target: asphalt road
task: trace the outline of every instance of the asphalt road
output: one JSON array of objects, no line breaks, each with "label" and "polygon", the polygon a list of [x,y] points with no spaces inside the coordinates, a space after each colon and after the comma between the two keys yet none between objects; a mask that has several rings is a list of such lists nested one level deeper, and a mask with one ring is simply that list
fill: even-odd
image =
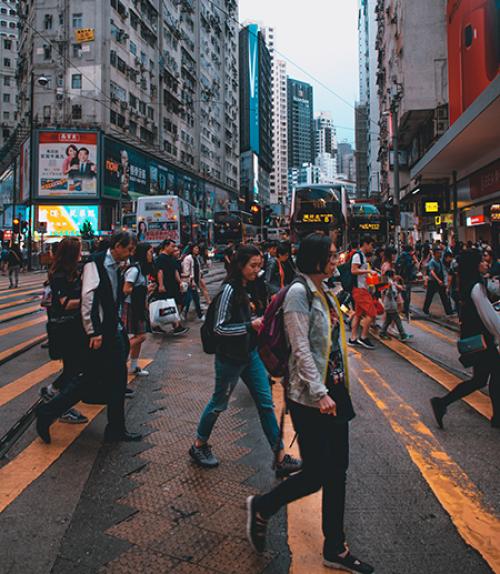
[{"label": "asphalt road", "polygon": [[[137,396],[127,403],[129,427],[151,433],[144,444],[112,447],[101,445],[105,418],[96,407],[81,406],[92,420],[86,427],[57,424],[51,447],[43,446],[31,427],[0,463],[0,572],[26,574],[116,572],[243,572],[310,573],[327,571],[321,565],[320,495],[316,495],[293,505],[273,519],[269,555],[259,562],[249,552],[243,537],[241,505],[246,492],[267,490],[273,483],[269,454],[252,401],[243,385],[238,385],[228,413],[219,421],[220,429],[214,436],[214,448],[223,461],[217,475],[195,473],[185,454],[196,427],[198,415],[211,390],[213,375],[212,359],[200,353],[197,323],[193,319],[190,334],[183,340],[150,336],[142,354],[152,375],[135,384]],[[410,345],[377,342],[376,351],[351,351],[352,389],[357,416],[351,424],[351,445],[346,526],[350,549],[375,565],[377,572],[399,574],[500,573],[500,432],[489,427],[487,394],[479,393],[468,404],[463,401],[450,407],[445,431],[438,430],[430,412],[429,398],[444,393],[446,387],[468,375],[457,361],[454,331],[419,319],[406,327],[415,337]],[[23,275],[19,291],[6,290],[6,278],[0,278],[0,422],[1,437],[36,400],[41,386],[55,377],[59,367],[38,344],[45,331],[43,312],[37,310],[43,275]],[[189,503],[197,497],[212,501],[209,506],[174,517],[159,511],[167,485],[176,485]],[[217,269],[210,277],[212,290],[216,288],[222,274]],[[294,433],[287,427],[286,443],[290,445]],[[275,384],[277,409],[282,398]],[[222,484],[224,500],[215,500]]]}]

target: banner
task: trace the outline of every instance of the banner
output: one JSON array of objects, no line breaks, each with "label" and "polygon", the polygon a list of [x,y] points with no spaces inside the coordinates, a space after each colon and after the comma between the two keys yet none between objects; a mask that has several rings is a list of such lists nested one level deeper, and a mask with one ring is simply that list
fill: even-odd
[{"label": "banner", "polygon": [[98,135],[94,132],[78,132],[40,131],[39,136],[38,169],[38,197],[44,198],[61,197],[73,198],[78,197],[97,197],[97,192],[98,166],[97,167],[98,149],[97,141]]},{"label": "banner", "polygon": [[38,213],[38,222],[47,222],[47,230],[46,232],[48,236],[81,236],[80,230],[85,222],[89,222],[94,232],[98,232],[98,206],[95,205],[89,206],[40,205]]}]

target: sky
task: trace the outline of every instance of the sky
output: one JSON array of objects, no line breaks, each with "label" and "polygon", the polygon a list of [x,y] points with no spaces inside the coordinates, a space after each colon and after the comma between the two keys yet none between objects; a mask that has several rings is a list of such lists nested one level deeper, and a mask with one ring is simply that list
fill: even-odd
[{"label": "sky", "polygon": [[[354,104],[358,96],[358,56],[357,21],[358,13],[357,0],[239,0],[240,22],[250,19],[275,28],[277,58],[287,61],[287,70],[290,77],[310,83],[314,89],[314,110],[330,112],[337,127],[338,142],[347,140],[354,144]],[[305,73],[297,68],[294,64],[298,65],[328,88],[323,87]],[[327,88],[339,95],[351,105],[346,104],[331,92]]]}]

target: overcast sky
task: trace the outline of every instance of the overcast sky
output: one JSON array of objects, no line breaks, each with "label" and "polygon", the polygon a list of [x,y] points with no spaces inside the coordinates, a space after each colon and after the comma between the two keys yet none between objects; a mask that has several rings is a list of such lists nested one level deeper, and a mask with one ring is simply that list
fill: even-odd
[{"label": "overcast sky", "polygon": [[287,60],[288,75],[293,78],[305,81],[313,85],[315,111],[330,111],[337,126],[338,141],[346,139],[354,143],[354,110],[293,65],[291,61],[298,65],[346,100],[353,106],[358,96],[357,0],[240,0],[240,21],[252,19],[275,28],[276,34],[276,48],[285,58],[278,54],[278,58]]}]

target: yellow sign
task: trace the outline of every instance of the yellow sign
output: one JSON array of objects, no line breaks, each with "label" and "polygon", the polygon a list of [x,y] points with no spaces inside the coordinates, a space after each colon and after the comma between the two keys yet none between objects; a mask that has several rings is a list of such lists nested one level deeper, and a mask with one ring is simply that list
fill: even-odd
[{"label": "yellow sign", "polygon": [[442,221],[442,220],[441,216],[435,216],[435,224],[436,226],[440,226]]},{"label": "yellow sign", "polygon": [[379,231],[380,229],[380,223],[362,223],[358,225],[361,230],[370,231]]},{"label": "yellow sign", "polygon": [[75,32],[75,39],[77,43],[80,43],[94,41],[95,37],[95,30],[92,28],[84,28],[80,29],[76,29]]},{"label": "yellow sign", "polygon": [[490,218],[492,222],[500,222],[500,204],[493,204],[490,209]]},{"label": "yellow sign", "polygon": [[425,212],[428,213],[438,213],[439,211],[439,203],[437,202],[425,202]]},{"label": "yellow sign", "polygon": [[315,223],[328,224],[333,223],[333,214],[309,214],[305,213],[302,218],[303,223]]}]

